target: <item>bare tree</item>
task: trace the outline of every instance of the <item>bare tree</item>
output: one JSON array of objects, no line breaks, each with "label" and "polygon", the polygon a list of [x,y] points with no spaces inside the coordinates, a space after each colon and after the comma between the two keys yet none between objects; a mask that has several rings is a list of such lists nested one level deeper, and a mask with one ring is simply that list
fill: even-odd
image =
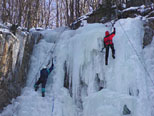
[{"label": "bare tree", "polygon": [[57,9],[56,16],[56,27],[59,27],[59,1],[57,0],[56,3],[56,11]]},{"label": "bare tree", "polygon": [[[117,6],[130,3],[130,1],[136,1],[134,0],[0,0],[0,18],[4,24],[6,22],[15,23],[19,23],[17,24],[28,28],[41,26],[42,27],[58,27],[63,25],[68,26],[75,20],[81,16],[87,13],[92,10],[95,10],[100,6],[106,7],[107,11],[111,11],[111,6],[115,4]],[[146,4],[151,3],[149,2],[153,0],[140,0],[139,2]],[[110,12],[108,12],[108,18],[110,18]],[[98,5],[101,4],[103,5]]]},{"label": "bare tree", "polygon": [[6,0],[2,0],[2,17],[1,15],[3,23],[7,20],[6,7]]}]

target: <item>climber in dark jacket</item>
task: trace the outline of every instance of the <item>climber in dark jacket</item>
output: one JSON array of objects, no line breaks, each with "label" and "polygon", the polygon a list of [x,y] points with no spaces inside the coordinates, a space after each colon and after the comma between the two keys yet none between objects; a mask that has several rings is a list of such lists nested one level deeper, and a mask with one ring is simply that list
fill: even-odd
[{"label": "climber in dark jacket", "polygon": [[105,62],[106,65],[108,65],[108,61],[109,47],[110,47],[112,51],[112,56],[114,60],[115,58],[115,52],[114,45],[112,41],[112,40],[115,35],[115,27],[114,30],[110,35],[108,31],[105,32],[104,42],[104,46],[106,49]]},{"label": "climber in dark jacket", "polygon": [[36,82],[34,86],[36,92],[39,87],[39,84],[42,84],[42,97],[46,96],[45,95],[45,87],[47,80],[48,76],[51,72],[52,71],[54,66],[53,61],[52,64],[50,68],[49,69],[47,68],[43,68],[40,72],[40,77],[38,81]]}]

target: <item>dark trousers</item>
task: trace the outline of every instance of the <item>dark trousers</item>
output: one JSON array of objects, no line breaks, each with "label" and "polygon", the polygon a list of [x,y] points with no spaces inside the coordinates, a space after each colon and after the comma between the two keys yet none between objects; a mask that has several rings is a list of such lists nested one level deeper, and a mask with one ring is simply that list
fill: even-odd
[{"label": "dark trousers", "polygon": [[109,48],[111,48],[112,52],[112,57],[115,58],[115,52],[114,45],[112,44],[109,45],[108,46],[107,44],[106,49],[105,62],[106,66],[108,63],[108,58],[109,52]]},{"label": "dark trousers", "polygon": [[45,79],[39,78],[39,80],[34,84],[38,86],[40,84],[42,84],[42,88],[45,88],[47,79]]}]

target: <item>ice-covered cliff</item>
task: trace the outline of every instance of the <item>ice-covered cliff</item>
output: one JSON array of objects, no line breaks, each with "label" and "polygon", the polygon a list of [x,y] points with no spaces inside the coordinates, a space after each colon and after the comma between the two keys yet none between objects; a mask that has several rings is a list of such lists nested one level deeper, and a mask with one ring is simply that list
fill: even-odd
[{"label": "ice-covered cliff", "polygon": [[[76,30],[70,30],[61,28],[56,30],[47,30],[41,32],[44,38],[37,44],[34,47],[33,53],[31,60],[30,70],[28,74],[27,86],[23,90],[21,96],[17,97],[0,115],[3,116],[51,116],[122,116],[124,112],[124,106],[126,105],[131,112],[130,116],[151,116],[152,98],[150,94],[152,83],[149,79],[151,78],[146,70],[147,66],[143,57],[146,56],[142,48],[144,33],[143,21],[142,21],[140,17],[135,18],[130,18],[118,20],[115,24],[116,30],[116,35],[113,40],[116,52],[116,58],[112,59],[110,50],[109,61],[109,65],[105,66],[104,61],[105,53],[99,52],[103,46],[102,41],[106,30],[112,32],[110,23],[102,24],[89,24]],[[46,95],[43,99],[41,96],[41,91],[35,92],[33,86],[36,80],[39,76],[39,72],[43,65],[50,63],[52,58],[54,58],[55,67],[53,72],[49,75],[46,87]]]},{"label": "ice-covered cliff", "polygon": [[[27,79],[27,75],[29,68],[29,62],[31,54],[33,50],[33,46],[36,42],[37,38],[36,34],[32,33],[30,34],[26,32],[24,32],[20,29],[19,28],[16,34],[17,35],[15,35],[8,30],[10,29],[6,26],[2,25],[0,27],[0,70],[0,111],[1,111],[3,107],[8,105],[11,101],[12,99],[21,94],[21,91],[22,89],[25,85]],[[34,36],[35,34],[35,38]]]}]

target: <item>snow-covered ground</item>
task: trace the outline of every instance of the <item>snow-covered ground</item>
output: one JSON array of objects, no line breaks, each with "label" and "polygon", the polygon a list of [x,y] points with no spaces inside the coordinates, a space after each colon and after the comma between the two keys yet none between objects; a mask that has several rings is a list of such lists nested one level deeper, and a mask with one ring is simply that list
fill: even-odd
[{"label": "snow-covered ground", "polygon": [[[131,111],[131,116],[151,116],[150,91],[148,76],[146,72],[142,63],[143,61],[143,56],[149,56],[144,54],[143,55],[142,44],[142,40],[144,33],[143,23],[140,19],[140,17],[132,19],[131,18],[118,20],[115,24],[116,30],[116,35],[113,40],[116,52],[116,59],[112,59],[111,50],[109,54],[109,64],[107,67],[104,63],[105,59],[104,53],[99,52],[103,46],[102,46],[101,42],[105,34],[106,29],[111,32],[111,27],[101,24],[89,24],[76,30],[68,30],[60,29],[60,31],[56,30],[51,30],[40,32],[43,33],[45,38],[36,45],[31,58],[31,65],[27,81],[27,85],[23,90],[21,95],[12,101],[12,104],[8,105],[0,115],[1,116],[122,116],[123,106],[126,105]],[[49,76],[48,81],[46,87],[46,95],[43,99],[41,96],[41,91],[35,92],[33,88],[34,83],[35,79],[39,77],[39,70],[45,65],[51,62],[52,57],[54,58],[54,62],[55,66],[54,70]],[[69,81],[72,86],[72,90],[64,89],[64,64],[66,64],[67,69],[69,73],[70,80]],[[53,41],[56,37],[58,40],[54,45]],[[72,98],[70,95],[70,91],[72,92]],[[138,56],[136,54],[135,50],[137,50]],[[146,63],[148,66],[148,59]],[[101,86],[103,89],[99,90]],[[154,51],[153,47],[150,48]]]}]

